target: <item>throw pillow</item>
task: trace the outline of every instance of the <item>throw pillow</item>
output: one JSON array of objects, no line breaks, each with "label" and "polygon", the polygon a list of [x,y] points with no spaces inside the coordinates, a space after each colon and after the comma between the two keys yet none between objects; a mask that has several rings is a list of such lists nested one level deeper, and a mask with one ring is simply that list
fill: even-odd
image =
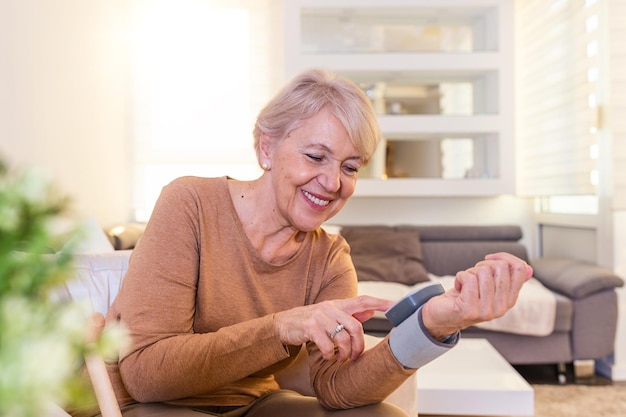
[{"label": "throw pillow", "polygon": [[352,259],[356,270],[359,281],[382,281],[397,282],[410,285],[429,280],[428,273],[423,265],[423,258],[419,234],[412,230],[397,230],[390,227],[344,227],[341,232],[351,248]]}]

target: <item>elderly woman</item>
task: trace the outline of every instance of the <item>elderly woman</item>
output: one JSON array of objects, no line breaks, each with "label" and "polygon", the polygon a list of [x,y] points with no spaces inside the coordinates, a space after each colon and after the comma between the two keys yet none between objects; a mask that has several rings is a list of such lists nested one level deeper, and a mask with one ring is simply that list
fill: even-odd
[{"label": "elderly woman", "polygon": [[[508,254],[493,254],[472,268],[457,275],[455,288],[430,300],[375,347],[365,352],[361,322],[393,305],[387,300],[357,295],[357,279],[347,243],[342,237],[326,233],[320,226],[340,211],[354,192],[359,169],[367,164],[378,143],[379,131],[375,115],[366,96],[355,84],[318,69],[298,75],[260,112],[254,131],[254,145],[263,174],[254,181],[239,181],[232,178],[179,178],[164,188],[142,238],[135,249],[121,290],[106,319],[125,323],[132,335],[132,344],[110,371],[125,416],[163,415],[180,416],[218,415],[235,416],[404,416],[399,409],[380,402],[421,366],[454,346],[461,328],[502,315],[512,306],[530,271],[524,262]],[[309,351],[311,379],[316,399],[281,389],[273,374],[290,365],[303,345]]]}]

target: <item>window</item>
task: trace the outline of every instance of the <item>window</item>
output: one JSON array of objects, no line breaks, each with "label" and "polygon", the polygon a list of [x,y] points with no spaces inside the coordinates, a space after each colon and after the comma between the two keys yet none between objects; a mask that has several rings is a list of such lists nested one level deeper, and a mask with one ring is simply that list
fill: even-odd
[{"label": "window", "polygon": [[133,14],[132,102],[133,113],[131,121],[133,181],[133,208],[135,221],[147,221],[162,187],[175,178],[183,175],[216,176],[228,175],[240,179],[256,178],[260,173],[252,145],[252,131],[255,118],[262,105],[268,100],[282,80],[280,3],[274,0],[184,0],[173,2],[158,2],[146,0],[135,0]]},{"label": "window", "polygon": [[597,210],[597,190],[599,178],[597,168],[600,132],[599,116],[602,103],[600,81],[604,75],[601,63],[600,21],[597,0],[591,0],[526,0],[518,2],[517,15],[517,105],[518,177],[518,190],[523,195],[541,197],[543,201],[538,205],[543,210],[558,211],[565,207],[575,211],[578,206],[588,214],[589,210]]}]

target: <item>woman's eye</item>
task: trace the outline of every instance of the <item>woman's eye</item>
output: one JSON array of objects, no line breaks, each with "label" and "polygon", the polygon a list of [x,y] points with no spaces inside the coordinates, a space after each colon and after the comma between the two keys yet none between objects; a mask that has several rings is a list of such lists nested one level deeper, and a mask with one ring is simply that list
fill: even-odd
[{"label": "woman's eye", "polygon": [[344,165],[344,168],[343,168],[348,174],[353,175],[358,173],[359,169],[359,168],[354,166],[348,165]]},{"label": "woman's eye", "polygon": [[307,157],[312,160],[318,162],[322,161],[323,159],[323,157],[312,154],[307,154]]}]

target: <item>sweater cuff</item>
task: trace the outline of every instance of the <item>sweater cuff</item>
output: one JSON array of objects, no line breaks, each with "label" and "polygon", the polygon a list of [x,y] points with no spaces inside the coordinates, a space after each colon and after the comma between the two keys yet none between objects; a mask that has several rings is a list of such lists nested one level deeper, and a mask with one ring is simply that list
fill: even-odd
[{"label": "sweater cuff", "polygon": [[460,337],[460,331],[449,336],[442,342],[438,341],[429,334],[424,325],[422,319],[422,308],[420,307],[416,312],[390,331],[389,343],[392,353],[401,364],[406,368],[417,369],[435,359],[445,353],[457,344]]}]

